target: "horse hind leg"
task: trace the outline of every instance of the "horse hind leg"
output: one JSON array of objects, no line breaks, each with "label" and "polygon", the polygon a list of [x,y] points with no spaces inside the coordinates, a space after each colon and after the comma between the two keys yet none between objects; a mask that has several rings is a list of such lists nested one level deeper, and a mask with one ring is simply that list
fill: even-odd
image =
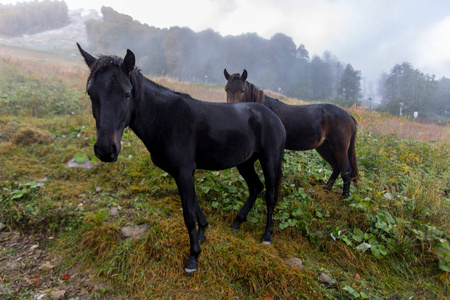
[{"label": "horse hind leg", "polygon": [[267,208],[267,215],[265,231],[262,240],[264,244],[271,244],[271,236],[273,232],[273,214],[275,207],[277,201],[280,195],[281,182],[282,172],[282,155],[277,163],[277,161],[270,158],[267,162],[261,161],[261,165],[264,173],[266,190],[265,197],[266,204]]},{"label": "horse hind leg", "polygon": [[341,176],[343,181],[343,197],[346,198],[350,195],[350,193],[351,175],[352,173],[350,165],[348,161],[348,158],[345,158],[347,159],[343,159],[347,162],[343,162],[342,161],[340,169],[344,171],[341,172]]},{"label": "horse hind leg", "polygon": [[253,206],[257,198],[263,189],[264,187],[255,170],[254,165],[256,160],[252,159],[236,167],[246,182],[249,191],[249,195],[246,201],[243,206],[238,213],[234,221],[231,226],[234,230],[238,230],[240,228],[240,224],[246,221],[246,218],[250,210]]},{"label": "horse hind leg", "polygon": [[343,197],[346,198],[350,195],[350,187],[352,176],[352,171],[347,152],[347,150],[346,149],[335,153],[335,154],[339,168],[341,173],[341,177],[343,181]]},{"label": "horse hind leg", "polygon": [[329,142],[326,139],[320,146],[315,149],[321,156],[323,158],[327,161],[332,168],[332,173],[325,186],[324,187],[325,190],[331,190],[336,180],[340,173],[340,169],[335,157],[333,153],[330,148]]}]

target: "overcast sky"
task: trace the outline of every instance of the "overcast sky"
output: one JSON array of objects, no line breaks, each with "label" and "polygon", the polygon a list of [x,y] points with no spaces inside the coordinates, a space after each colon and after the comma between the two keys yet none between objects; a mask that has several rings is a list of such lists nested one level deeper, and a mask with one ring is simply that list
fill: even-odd
[{"label": "overcast sky", "polygon": [[[160,0],[156,1],[152,0],[65,0],[70,9],[79,8],[92,8],[100,10],[101,6],[109,6],[121,13],[129,15],[142,23],[161,28],[169,28],[173,26],[186,26],[197,32],[209,28],[225,36],[253,32],[265,38],[269,38],[276,33],[280,32],[292,37],[296,45],[304,44],[310,55],[321,55],[328,50],[342,62],[351,64],[354,68],[362,71],[364,77],[375,81],[383,71],[388,72],[397,63],[408,61],[423,72],[436,75],[438,80],[443,76],[450,77],[450,0]],[[0,0],[0,3],[10,3],[16,1]]]}]

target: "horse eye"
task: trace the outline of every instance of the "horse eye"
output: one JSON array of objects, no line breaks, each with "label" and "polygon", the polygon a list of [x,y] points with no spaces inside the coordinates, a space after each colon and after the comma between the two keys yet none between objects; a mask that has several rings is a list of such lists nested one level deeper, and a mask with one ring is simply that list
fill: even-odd
[{"label": "horse eye", "polygon": [[243,89],[242,88],[241,93],[244,93],[246,91]]},{"label": "horse eye", "polygon": [[124,94],[124,98],[127,100],[131,98],[131,93],[129,92],[125,92]]}]

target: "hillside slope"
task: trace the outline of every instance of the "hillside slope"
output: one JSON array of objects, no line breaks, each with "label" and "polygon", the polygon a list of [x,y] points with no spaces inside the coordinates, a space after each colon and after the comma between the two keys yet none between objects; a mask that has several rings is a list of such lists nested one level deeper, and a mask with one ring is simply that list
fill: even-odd
[{"label": "hillside slope", "polygon": [[75,50],[74,43],[78,42],[85,45],[88,43],[87,35],[84,22],[90,19],[101,19],[101,17],[96,10],[83,10],[72,10],[69,12],[70,24],[65,27],[32,35],[26,35],[19,37],[10,38],[0,37],[0,45],[21,48],[52,52],[59,51],[65,51],[69,50],[71,55],[75,55]]}]

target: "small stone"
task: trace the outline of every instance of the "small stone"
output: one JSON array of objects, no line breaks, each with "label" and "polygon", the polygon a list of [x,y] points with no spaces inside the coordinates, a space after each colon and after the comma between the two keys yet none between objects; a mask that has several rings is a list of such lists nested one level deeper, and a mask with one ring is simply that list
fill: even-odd
[{"label": "small stone", "polygon": [[11,239],[11,243],[13,244],[17,244],[20,240],[20,233],[16,233],[18,232],[14,233],[14,235]]},{"label": "small stone", "polygon": [[53,265],[48,262],[45,263],[39,267],[39,270],[44,271],[49,271],[53,269],[54,267],[54,265]]},{"label": "small stone", "polygon": [[96,193],[98,193],[102,191],[102,188],[98,187],[96,189]]},{"label": "small stone", "polygon": [[139,239],[143,238],[144,234],[144,233],[150,229],[150,227],[151,226],[143,224],[145,225],[131,226],[123,227],[121,230],[121,231],[123,235],[126,239],[132,239],[134,238]]},{"label": "small stone", "polygon": [[81,163],[77,163],[75,160],[75,158],[72,158],[67,164],[69,168],[78,168],[87,169],[91,169],[93,168],[92,164],[90,160],[85,161],[87,162]]},{"label": "small stone", "polygon": [[43,251],[38,249],[34,251],[34,253],[33,257],[37,259],[38,258],[42,255]]},{"label": "small stone", "polygon": [[320,276],[320,280],[321,282],[329,285],[329,286],[334,285],[334,279],[332,277],[325,273],[321,273]]},{"label": "small stone", "polygon": [[33,251],[39,247],[39,245],[32,245],[29,250],[29,252],[32,252],[30,253],[35,252]]},{"label": "small stone", "polygon": [[51,293],[51,298],[54,299],[61,299],[65,296],[66,292],[65,290],[58,290],[60,291],[55,291]]},{"label": "small stone", "polygon": [[116,216],[119,214],[119,210],[118,207],[112,207],[110,210],[110,215],[115,217]]},{"label": "small stone", "polygon": [[300,269],[304,269],[305,267],[302,263],[302,261],[300,259],[296,258],[291,258],[286,261],[286,263],[290,266],[295,267]]}]

